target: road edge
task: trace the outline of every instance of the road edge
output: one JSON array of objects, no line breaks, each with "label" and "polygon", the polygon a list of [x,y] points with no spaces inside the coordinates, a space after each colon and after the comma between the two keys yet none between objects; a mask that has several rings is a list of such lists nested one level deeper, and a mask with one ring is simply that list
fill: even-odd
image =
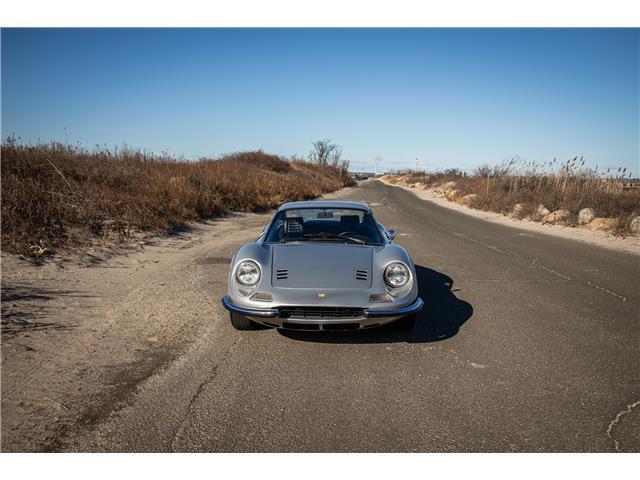
[{"label": "road edge", "polygon": [[546,224],[525,220],[513,219],[503,214],[475,209],[449,201],[443,198],[436,196],[432,190],[420,190],[400,185],[395,185],[383,179],[377,179],[387,186],[400,188],[413,193],[418,198],[452,210],[490,222],[533,232],[571,240],[575,240],[600,247],[640,256],[640,237],[616,237],[601,231],[594,231],[561,225]]}]

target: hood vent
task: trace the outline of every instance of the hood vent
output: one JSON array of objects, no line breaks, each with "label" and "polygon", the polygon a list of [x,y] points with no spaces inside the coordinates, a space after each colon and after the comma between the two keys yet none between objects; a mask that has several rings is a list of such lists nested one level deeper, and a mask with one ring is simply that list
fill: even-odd
[{"label": "hood vent", "polygon": [[276,270],[276,279],[281,280],[288,279],[288,269],[280,269]]},{"label": "hood vent", "polygon": [[368,280],[368,274],[367,270],[356,270],[356,279],[359,280]]}]

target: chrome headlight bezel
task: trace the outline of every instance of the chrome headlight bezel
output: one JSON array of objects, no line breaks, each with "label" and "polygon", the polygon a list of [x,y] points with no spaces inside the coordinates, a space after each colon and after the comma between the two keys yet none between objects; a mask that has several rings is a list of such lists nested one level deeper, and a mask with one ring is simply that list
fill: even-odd
[{"label": "chrome headlight bezel", "polygon": [[[255,287],[260,280],[261,276],[261,270],[259,265],[255,261],[249,260],[245,260],[238,263],[235,269],[234,277],[238,284],[244,287]],[[241,274],[247,274],[251,275],[250,271],[254,271],[253,276],[249,280],[241,278]]]},{"label": "chrome headlight bezel", "polygon": [[[407,286],[411,278],[411,272],[407,265],[401,262],[393,262],[385,267],[383,274],[384,281],[387,286],[395,290]],[[400,283],[393,283],[389,278],[394,271],[396,275],[404,275],[404,280]],[[398,273],[398,269],[402,270]]]}]

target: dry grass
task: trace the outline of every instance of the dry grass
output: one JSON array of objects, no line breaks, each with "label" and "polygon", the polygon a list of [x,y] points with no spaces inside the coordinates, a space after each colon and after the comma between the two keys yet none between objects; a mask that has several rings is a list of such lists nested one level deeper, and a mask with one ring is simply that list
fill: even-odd
[{"label": "dry grass", "polygon": [[544,164],[526,163],[512,161],[496,167],[483,166],[476,169],[473,175],[465,175],[456,170],[435,174],[410,172],[389,177],[393,183],[402,182],[408,185],[423,183],[427,188],[441,186],[447,182],[454,180],[457,200],[468,194],[478,195],[473,201],[473,208],[507,214],[512,212],[514,205],[521,203],[524,207],[517,216],[522,218],[530,215],[540,203],[550,211],[565,209],[571,211],[572,217],[567,223],[577,225],[577,215],[582,208],[594,208],[597,217],[613,218],[617,220],[613,233],[621,235],[628,234],[631,220],[640,214],[640,188],[625,188],[626,185],[637,183],[627,178],[632,174],[624,169],[613,171],[600,172],[584,168],[584,161],[575,158],[557,166],[555,161]]},{"label": "dry grass", "polygon": [[108,236],[122,242],[137,231],[169,231],[190,221],[218,216],[231,211],[261,211],[273,208],[287,201],[309,199],[354,183],[346,171],[338,168],[313,165],[297,160],[290,161],[258,151],[237,153],[218,159],[203,159],[195,162],[181,161],[166,155],[159,156],[130,149],[89,151],[57,144],[30,146],[19,145],[11,138],[3,142],[1,164],[1,227],[2,250],[25,253],[41,252],[44,245],[48,250],[86,245]]}]

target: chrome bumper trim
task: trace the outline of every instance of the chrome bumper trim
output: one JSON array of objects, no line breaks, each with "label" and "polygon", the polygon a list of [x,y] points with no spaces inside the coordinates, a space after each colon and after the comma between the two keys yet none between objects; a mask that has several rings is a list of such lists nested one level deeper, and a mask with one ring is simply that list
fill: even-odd
[{"label": "chrome bumper trim", "polygon": [[[424,304],[422,299],[419,296],[413,304],[400,308],[389,310],[382,310],[366,308],[363,312],[365,318],[399,317],[414,314],[421,310]],[[226,294],[222,299],[222,304],[225,309],[239,313],[243,315],[255,317],[270,318],[278,317],[280,313],[278,308],[257,308],[243,307],[235,305]],[[345,317],[344,321],[349,321]]]},{"label": "chrome bumper trim", "polygon": [[226,294],[222,299],[222,304],[227,310],[236,312],[245,315],[249,316],[271,318],[279,316],[279,310],[276,308],[270,308],[260,309],[247,307],[243,307],[233,304]]},{"label": "chrome bumper trim", "polygon": [[376,317],[393,317],[410,315],[416,313],[421,310],[424,304],[423,300],[419,296],[414,303],[410,305],[396,309],[390,310],[364,309],[364,313],[365,317],[369,318]]}]

